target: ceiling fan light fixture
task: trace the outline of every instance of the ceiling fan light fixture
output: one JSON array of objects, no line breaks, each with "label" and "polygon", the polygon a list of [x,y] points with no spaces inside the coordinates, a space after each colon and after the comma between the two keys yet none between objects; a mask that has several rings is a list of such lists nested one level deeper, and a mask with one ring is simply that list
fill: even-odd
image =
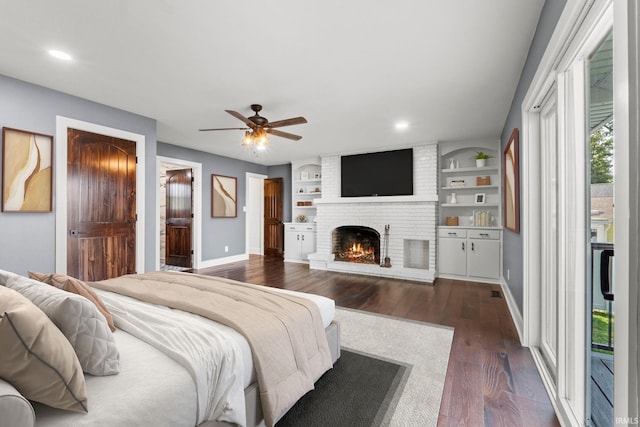
[{"label": "ceiling fan light fixture", "polygon": [[269,141],[268,138],[266,131],[262,129],[258,129],[254,131],[254,145],[255,143],[257,149],[262,150],[266,149],[267,146]]},{"label": "ceiling fan light fixture", "polygon": [[247,147],[251,147],[249,146],[253,145],[254,139],[251,132],[250,131],[246,131],[244,136],[242,139],[242,146]]}]

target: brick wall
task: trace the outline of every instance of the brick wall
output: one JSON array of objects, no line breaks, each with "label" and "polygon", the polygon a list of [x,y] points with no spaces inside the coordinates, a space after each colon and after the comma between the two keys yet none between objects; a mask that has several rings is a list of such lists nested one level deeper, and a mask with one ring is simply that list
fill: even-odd
[{"label": "brick wall", "polygon": [[[438,156],[436,144],[414,147],[414,196],[341,199],[340,194],[340,156],[329,156],[321,158],[322,172],[322,197],[317,204],[317,255],[328,258],[332,251],[331,240],[332,231],[337,227],[347,225],[367,226],[376,229],[383,237],[386,224],[390,225],[388,255],[391,259],[394,276],[403,277],[403,269],[405,240],[420,240],[429,241],[428,250],[428,270],[434,271],[436,263],[436,231],[438,214],[437,207],[438,171]],[[358,266],[354,264],[348,268],[357,272]],[[385,256],[384,245],[381,249],[381,257]],[[369,268],[363,267],[363,272]]]}]

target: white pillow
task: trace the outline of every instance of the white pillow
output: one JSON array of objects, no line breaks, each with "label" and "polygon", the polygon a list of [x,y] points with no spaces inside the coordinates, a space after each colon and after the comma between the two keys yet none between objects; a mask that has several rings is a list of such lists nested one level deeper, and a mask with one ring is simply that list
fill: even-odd
[{"label": "white pillow", "polygon": [[93,375],[99,376],[116,374],[119,370],[119,353],[114,338],[105,318],[98,310],[94,304],[82,296],[68,292],[38,281],[10,273],[10,277],[6,281],[5,286],[14,289],[29,299],[45,313],[61,331],[69,341],[74,349],[84,372]]}]

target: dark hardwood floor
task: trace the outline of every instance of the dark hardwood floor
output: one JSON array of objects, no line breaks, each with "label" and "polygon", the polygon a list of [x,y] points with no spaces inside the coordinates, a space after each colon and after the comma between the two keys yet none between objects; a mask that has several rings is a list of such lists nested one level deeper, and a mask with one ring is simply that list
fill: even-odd
[{"label": "dark hardwood floor", "polygon": [[196,272],[257,284],[318,294],[334,299],[337,306],[350,308],[454,327],[454,336],[439,417],[438,426],[560,426],[528,349],[521,346],[500,287],[496,285],[441,279],[433,285],[386,278],[312,270],[305,264],[285,263],[280,260],[251,256],[249,260],[201,270]]}]

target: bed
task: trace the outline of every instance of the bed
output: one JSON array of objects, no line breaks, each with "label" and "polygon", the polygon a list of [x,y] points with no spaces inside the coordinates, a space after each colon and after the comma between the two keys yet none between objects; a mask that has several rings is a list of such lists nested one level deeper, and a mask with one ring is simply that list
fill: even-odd
[{"label": "bed", "polygon": [[[83,378],[86,391],[86,400],[72,398],[68,408],[36,402],[39,398],[28,400],[20,393],[22,385],[13,377],[15,369],[0,368],[0,425],[35,425],[50,426],[151,425],[184,426],[273,425],[309,387],[300,378],[315,382],[339,357],[339,325],[333,321],[336,305],[330,299],[314,295],[265,287],[186,273],[153,273],[126,276],[92,284],[88,290],[86,284],[62,275],[34,275],[38,280],[0,270],[0,283],[7,289],[0,289],[0,344],[5,340],[7,317],[7,302],[13,298],[26,306],[25,298],[57,322],[55,326],[65,334],[85,372],[72,376],[78,383]],[[265,305],[282,305],[286,312],[296,311],[285,306],[293,301],[294,306],[309,307],[310,318],[316,318],[299,333],[293,332],[292,321],[277,313],[275,333],[260,331],[256,337],[235,331],[236,323],[262,323],[261,318],[246,321]],[[290,357],[295,365],[318,365],[307,372],[285,375],[296,383],[290,396],[290,389],[272,391],[265,378],[276,374]],[[268,365],[273,350],[268,347],[273,343],[279,343],[278,330],[285,331],[291,342],[299,340],[305,356],[275,355],[277,365]],[[80,343],[78,325],[66,326],[60,317],[83,318],[80,328],[90,325],[91,344]],[[240,320],[226,319],[225,308],[216,309],[214,313],[200,313],[218,305],[233,307],[232,312],[247,308]],[[71,309],[63,304],[53,307],[49,300],[83,299],[81,309]],[[82,360],[87,347],[107,355],[100,360]],[[249,308],[244,295],[258,292],[257,307]],[[211,296],[208,301],[210,287],[229,289],[230,294]],[[151,292],[150,301],[143,301],[139,293]],[[324,360],[324,341],[328,349],[329,365]],[[195,293],[196,298],[181,300],[183,294]],[[314,339],[313,327],[322,338]],[[306,321],[292,320],[303,325]],[[28,327],[35,323],[30,318]]]}]

